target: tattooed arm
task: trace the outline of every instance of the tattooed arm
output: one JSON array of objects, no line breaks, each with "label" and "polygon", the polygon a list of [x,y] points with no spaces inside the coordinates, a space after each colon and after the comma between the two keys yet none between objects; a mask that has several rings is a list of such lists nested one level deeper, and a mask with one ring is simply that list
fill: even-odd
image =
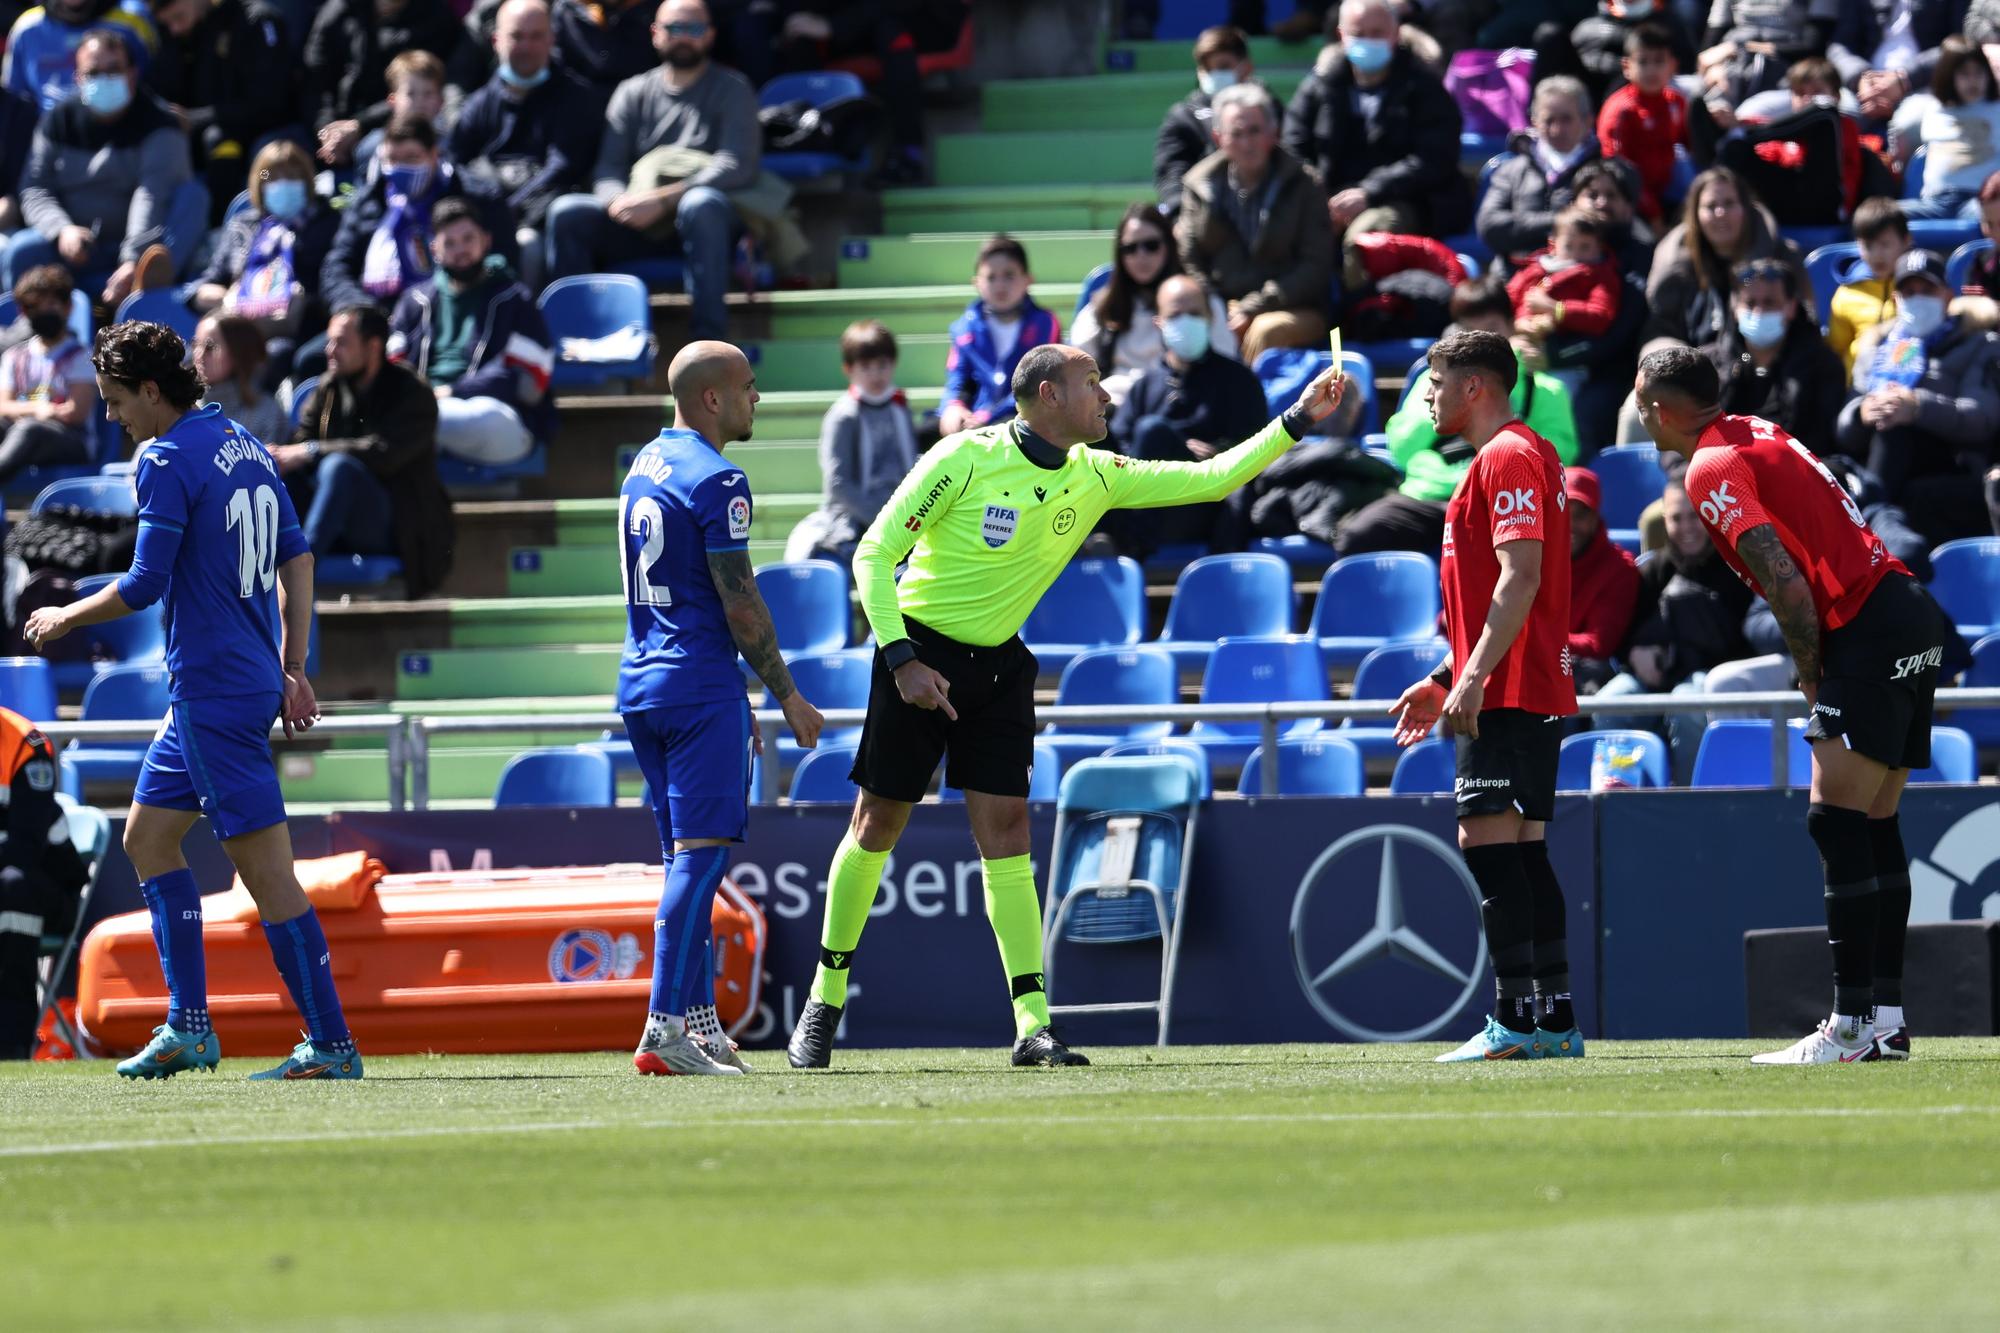
[{"label": "tattooed arm", "polygon": [[783,711],[801,747],[814,748],[822,723],[821,714],[799,694],[779,650],[775,628],[757,586],[747,550],[740,549],[708,552],[707,560],[735,644]]},{"label": "tattooed arm", "polygon": [[1809,700],[1816,701],[1821,672],[1821,635],[1819,621],[1809,585],[1772,525],[1766,522],[1750,529],[1736,540],[1735,549],[1770,605],[1794,661],[1800,683]]}]

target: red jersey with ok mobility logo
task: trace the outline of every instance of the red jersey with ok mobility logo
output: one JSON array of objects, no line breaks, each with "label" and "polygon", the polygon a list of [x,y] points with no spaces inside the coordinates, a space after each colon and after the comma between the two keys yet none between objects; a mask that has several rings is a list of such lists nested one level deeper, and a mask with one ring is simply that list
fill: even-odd
[{"label": "red jersey with ok mobility logo", "polygon": [[1779,427],[1758,417],[1721,416],[1700,434],[1685,480],[1687,494],[1727,563],[1751,586],[1757,586],[1735,547],[1744,533],[1768,522],[1806,579],[1823,629],[1835,630],[1851,622],[1883,578],[1892,572],[1909,573],[1867,525],[1854,500],[1813,453]]},{"label": "red jersey with ok mobility logo", "polygon": [[1447,507],[1441,569],[1443,611],[1455,669],[1462,671],[1483,631],[1500,574],[1497,547],[1521,539],[1542,542],[1544,551],[1540,584],[1524,626],[1485,683],[1484,709],[1514,708],[1551,717],[1576,713],[1575,691],[1567,649],[1570,590],[1570,533],[1562,465],[1551,443],[1526,426],[1513,421],[1481,448]]}]

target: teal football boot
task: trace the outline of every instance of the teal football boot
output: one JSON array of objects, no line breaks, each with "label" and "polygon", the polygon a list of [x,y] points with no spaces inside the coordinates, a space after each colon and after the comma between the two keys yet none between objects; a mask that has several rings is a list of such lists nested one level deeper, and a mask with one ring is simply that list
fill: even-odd
[{"label": "teal football boot", "polygon": [[1503,1060],[1523,1060],[1537,1058],[1533,1034],[1517,1032],[1500,1023],[1496,1017],[1489,1016],[1483,1031],[1455,1050],[1436,1058],[1437,1063],[1449,1063]]},{"label": "teal football boot", "polygon": [[213,1030],[197,1034],[183,1033],[163,1023],[154,1029],[151,1040],[142,1051],[117,1065],[116,1072],[123,1077],[137,1079],[164,1079],[184,1070],[213,1071],[220,1060],[219,1040]]},{"label": "teal football boot", "polygon": [[363,1064],[358,1052],[336,1054],[317,1047],[309,1040],[300,1042],[280,1065],[248,1076],[251,1081],[285,1081],[311,1079],[333,1079],[356,1080],[363,1078]]}]

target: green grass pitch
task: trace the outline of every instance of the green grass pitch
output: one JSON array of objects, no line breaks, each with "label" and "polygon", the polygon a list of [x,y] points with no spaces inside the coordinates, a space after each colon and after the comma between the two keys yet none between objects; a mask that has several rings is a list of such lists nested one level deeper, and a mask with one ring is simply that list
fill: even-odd
[{"label": "green grass pitch", "polygon": [[1096,1049],[1088,1071],[1011,1071],[1002,1050],[838,1053],[832,1072],[795,1075],[767,1051],[750,1079],[640,1079],[623,1056],[378,1058],[361,1084],[246,1084],[240,1077],[265,1062],[226,1060],[219,1074],[126,1085],[102,1062],[7,1067],[0,1074],[0,1249],[9,1278],[0,1325],[12,1329],[402,1328],[432,1330],[757,1328],[1244,1329],[1990,1329],[2000,1323],[2000,1040],[1927,1041],[1909,1064],[1753,1070],[1743,1057],[1768,1043],[1599,1043],[1586,1061],[1436,1067],[1437,1046]]}]

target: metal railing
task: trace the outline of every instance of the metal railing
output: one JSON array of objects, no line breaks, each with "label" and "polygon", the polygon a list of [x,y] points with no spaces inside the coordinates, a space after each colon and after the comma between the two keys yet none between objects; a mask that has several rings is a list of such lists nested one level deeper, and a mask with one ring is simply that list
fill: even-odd
[{"label": "metal railing", "polygon": [[[389,802],[392,809],[403,810],[410,741],[408,719],[401,714],[338,714],[321,718],[305,736],[381,736],[385,744]],[[87,744],[101,742],[150,742],[163,725],[157,721],[102,721],[58,720],[34,724],[59,749],[73,739]],[[282,725],[273,724],[272,739],[284,738]]]},{"label": "metal railing", "polygon": [[[1050,706],[1036,709],[1037,723],[1120,728],[1140,723],[1163,721],[1181,725],[1197,722],[1258,724],[1260,742],[1273,754],[1283,726],[1304,719],[1387,721],[1387,704],[1379,699],[1259,704],[1186,704],[1147,706]],[[1787,721],[1809,711],[1804,699],[1796,690],[1732,693],[1587,696],[1578,701],[1582,715],[1649,716],[1700,713],[1765,716],[1771,721],[1773,785],[1789,786],[1806,775],[1793,775]],[[552,731],[605,729],[618,734],[623,720],[613,711],[497,716],[412,716],[405,719],[409,806],[421,810],[429,804],[429,742],[432,735],[500,735]],[[2000,687],[1938,690],[1938,707],[2000,707]],[[782,713],[774,709],[752,713],[767,755],[775,756],[777,737],[787,732]],[[826,730],[861,726],[866,716],[863,709],[831,709],[824,712]],[[778,799],[778,764],[764,763],[759,799],[768,804]],[[1261,795],[1277,795],[1277,764],[1261,764]],[[403,794],[396,782],[397,764],[391,749],[392,808],[403,809]]]}]

